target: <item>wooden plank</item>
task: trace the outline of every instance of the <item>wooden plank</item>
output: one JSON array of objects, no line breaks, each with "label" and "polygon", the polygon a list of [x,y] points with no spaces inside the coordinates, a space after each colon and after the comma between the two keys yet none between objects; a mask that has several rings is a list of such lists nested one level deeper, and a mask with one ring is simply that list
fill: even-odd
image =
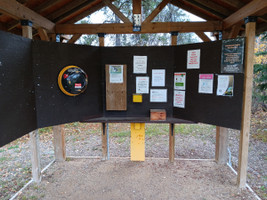
[{"label": "wooden plank", "polygon": [[102,37],[99,37],[99,46],[103,47],[104,45],[104,39],[106,38]]},{"label": "wooden plank", "polygon": [[133,14],[141,14],[142,13],[141,0],[134,0],[132,1],[133,5],[133,12],[132,10]]},{"label": "wooden plank", "polygon": [[40,27],[38,29],[38,33],[41,39],[41,40],[46,41],[50,41],[50,40],[47,34],[46,30]]},{"label": "wooden plank", "polygon": [[111,65],[106,65],[106,110],[109,110],[116,111],[114,110],[123,111],[127,110],[127,66],[125,65],[123,65],[123,83],[110,83],[110,79],[109,66]]},{"label": "wooden plank", "polygon": [[56,125],[58,126],[53,126],[54,145],[55,160],[58,161],[65,161],[66,159],[66,151],[65,140],[65,136],[64,125]]},{"label": "wooden plank", "polygon": [[232,28],[228,36],[229,40],[231,38],[236,38],[238,35],[241,29],[241,27],[243,23],[241,22],[239,23],[238,23],[232,26]]},{"label": "wooden plank", "polygon": [[239,151],[238,172],[238,176],[237,181],[240,188],[242,188],[246,187],[247,166],[248,160],[249,137],[250,129],[251,107],[252,98],[253,76],[253,67],[254,49],[255,37],[256,23],[254,22],[248,22],[246,25],[246,41],[245,54],[244,81],[243,98],[242,117],[240,137]]},{"label": "wooden plank", "polygon": [[151,14],[145,19],[143,23],[147,23],[152,21],[162,10],[170,1],[171,0],[163,0],[157,7],[157,8],[153,10]]},{"label": "wooden plank", "polygon": [[108,123],[102,123],[102,160],[108,160],[109,158],[108,151],[109,153],[108,148],[108,136],[109,138],[108,133]]},{"label": "wooden plank", "polygon": [[30,26],[22,26],[22,33],[23,37],[25,37],[31,39],[33,38],[32,29],[32,27]]},{"label": "wooden plank", "polygon": [[179,35],[173,34],[171,36],[171,45],[173,46],[177,45],[177,36]]},{"label": "wooden plank", "polygon": [[1,0],[0,3],[0,12],[4,13],[10,16],[15,19],[24,19],[29,20],[33,22],[33,26],[38,27],[42,27],[52,32],[54,31],[55,24],[49,20],[44,17],[40,15],[28,8],[14,0]]},{"label": "wooden plank", "polygon": [[125,23],[131,23],[131,21],[122,13],[120,11],[117,7],[112,4],[110,0],[103,0],[103,1],[116,15]]},{"label": "wooden plank", "polygon": [[265,9],[266,11],[267,7],[267,1],[265,0],[254,0],[244,6],[240,9],[228,17],[223,20],[223,25],[224,29],[230,28],[233,25],[239,22],[245,18],[245,17],[253,15],[256,13]]},{"label": "wooden plank", "polygon": [[170,162],[174,162],[175,156],[175,124],[170,123],[169,126],[169,160]]},{"label": "wooden plank", "polygon": [[166,121],[166,110],[164,109],[150,109],[150,121]]},{"label": "wooden plank", "polygon": [[198,37],[204,42],[208,42],[212,40],[203,32],[195,32]]},{"label": "wooden plank", "polygon": [[225,164],[227,163],[228,153],[228,129],[223,127],[216,126],[216,146],[215,155],[215,159],[218,164]]},{"label": "wooden plank", "polygon": [[131,161],[144,161],[145,159],[145,123],[131,123]]},{"label": "wooden plank", "polygon": [[70,40],[68,40],[68,44],[69,43],[73,44],[74,43],[83,35],[81,34],[74,34]]},{"label": "wooden plank", "polygon": [[33,181],[39,183],[41,180],[41,173],[40,156],[39,138],[39,135],[38,130],[32,131],[34,132],[29,133],[30,139],[31,158],[32,166],[32,177]]},{"label": "wooden plank", "polygon": [[[139,33],[158,33],[181,32],[204,32],[204,31],[208,32],[212,32],[218,30],[222,30],[222,26],[221,22],[217,21],[208,21],[206,22],[161,22],[147,23],[142,25],[142,29]],[[116,34],[132,34],[137,32],[133,32],[132,24],[128,23],[115,23],[111,24],[56,24],[56,33],[67,34],[95,34],[99,33]]]}]

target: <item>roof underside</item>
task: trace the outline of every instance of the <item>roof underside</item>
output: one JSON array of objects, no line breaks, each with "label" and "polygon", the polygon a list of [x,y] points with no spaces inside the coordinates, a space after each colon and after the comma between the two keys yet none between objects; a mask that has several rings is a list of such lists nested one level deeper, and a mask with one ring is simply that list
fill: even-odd
[{"label": "roof underside", "polygon": [[[97,11],[106,6],[110,7],[114,6],[110,0],[16,0],[1,0],[0,5],[0,30],[8,31],[17,34],[21,34],[21,29],[20,20],[38,16],[43,17],[38,27],[34,27],[36,29],[44,24],[44,28],[50,33],[83,34],[95,34],[95,32],[83,31],[74,27],[67,28],[61,24],[72,24]],[[168,2],[180,8],[198,16],[208,21],[216,22],[217,24],[214,28],[223,31],[233,32],[235,27],[238,36],[244,32],[244,22],[243,18],[249,16],[258,16],[257,23],[257,34],[267,30],[267,0],[163,0],[157,8],[163,10],[160,6],[164,7]],[[148,31],[153,28],[157,32],[163,32],[164,27],[157,29],[159,25],[150,23],[150,26],[144,26],[144,30]],[[120,24],[121,31],[123,24],[127,28],[127,26],[131,26],[132,19],[127,19],[120,17],[124,23]],[[166,27],[166,31],[175,31],[176,24],[170,24]],[[117,7],[113,7],[113,11],[118,15],[122,14]],[[109,34],[111,29],[104,29],[98,29]],[[192,32],[205,31],[201,29],[195,29],[197,30]],[[191,32],[191,31],[191,29],[185,29],[185,32]],[[131,33],[130,29],[124,33]],[[133,4],[139,0],[133,0]],[[212,31],[208,27],[206,31]],[[29,20],[33,21],[35,24],[35,21],[30,18]],[[181,31],[178,27],[176,31]],[[36,14],[33,17],[32,13]],[[112,27],[116,29],[116,26]],[[169,26],[174,26],[170,28]],[[36,30],[36,35],[38,35]]]}]

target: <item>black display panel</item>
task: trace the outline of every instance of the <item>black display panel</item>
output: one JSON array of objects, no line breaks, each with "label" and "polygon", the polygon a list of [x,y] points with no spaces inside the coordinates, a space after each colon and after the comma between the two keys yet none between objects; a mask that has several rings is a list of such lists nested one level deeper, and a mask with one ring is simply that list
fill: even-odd
[{"label": "black display panel", "polygon": [[[33,44],[33,57],[34,79],[36,90],[37,128],[43,127],[88,119],[96,117],[102,116],[103,112],[102,81],[102,71],[100,61],[100,52],[98,47],[83,46],[79,45],[39,41],[35,41]],[[65,95],[59,88],[57,81],[60,72],[65,66],[74,65],[80,67],[88,76],[88,82],[87,89],[80,95],[74,97]]]},{"label": "black display panel", "polygon": [[[222,41],[217,41],[215,42],[210,42],[178,46],[175,51],[174,55],[175,68],[175,72],[186,72],[186,85],[185,108],[173,108],[173,116],[179,118],[221,126],[236,129],[240,129],[241,123],[242,103],[244,74],[234,74],[234,92],[233,96],[217,96],[216,93],[218,75],[221,75],[220,71],[221,55],[221,47]],[[202,94],[198,92],[199,74],[206,74],[214,73],[213,94]],[[187,69],[187,50],[200,49],[200,69]]]},{"label": "black display panel", "polygon": [[24,135],[37,128],[36,123],[35,100],[32,66],[31,47],[32,41],[22,37],[0,31],[0,102],[0,147]]}]

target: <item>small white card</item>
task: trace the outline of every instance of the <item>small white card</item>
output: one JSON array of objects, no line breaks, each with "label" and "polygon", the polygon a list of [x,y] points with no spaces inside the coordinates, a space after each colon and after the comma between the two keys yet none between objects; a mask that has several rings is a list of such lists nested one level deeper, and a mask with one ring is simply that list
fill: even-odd
[{"label": "small white card", "polygon": [[150,102],[167,102],[167,89],[151,89],[150,92]]},{"label": "small white card", "polygon": [[197,50],[188,50],[187,53],[187,69],[200,69],[200,49],[195,49]]},{"label": "small white card", "polygon": [[198,92],[201,93],[212,94],[213,92],[213,79],[214,75],[212,74],[199,74],[199,83]]},{"label": "small white card", "polygon": [[153,69],[152,72],[152,87],[164,87],[165,85],[165,69]]},{"label": "small white card", "polygon": [[141,77],[136,77],[136,93],[139,94],[148,94],[149,92],[149,77],[143,77],[139,76]]},{"label": "small white card", "polygon": [[185,91],[175,90],[174,91],[174,99],[173,106],[176,107],[181,108],[185,108]]},{"label": "small white card", "polygon": [[136,74],[146,74],[147,72],[147,56],[133,56],[133,73]]}]

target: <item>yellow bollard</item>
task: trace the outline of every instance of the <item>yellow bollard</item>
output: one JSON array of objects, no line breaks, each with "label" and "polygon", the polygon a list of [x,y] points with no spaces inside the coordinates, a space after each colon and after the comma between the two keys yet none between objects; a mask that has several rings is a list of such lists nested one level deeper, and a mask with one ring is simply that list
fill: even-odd
[{"label": "yellow bollard", "polygon": [[144,161],[145,159],[145,123],[131,123],[131,161]]}]

